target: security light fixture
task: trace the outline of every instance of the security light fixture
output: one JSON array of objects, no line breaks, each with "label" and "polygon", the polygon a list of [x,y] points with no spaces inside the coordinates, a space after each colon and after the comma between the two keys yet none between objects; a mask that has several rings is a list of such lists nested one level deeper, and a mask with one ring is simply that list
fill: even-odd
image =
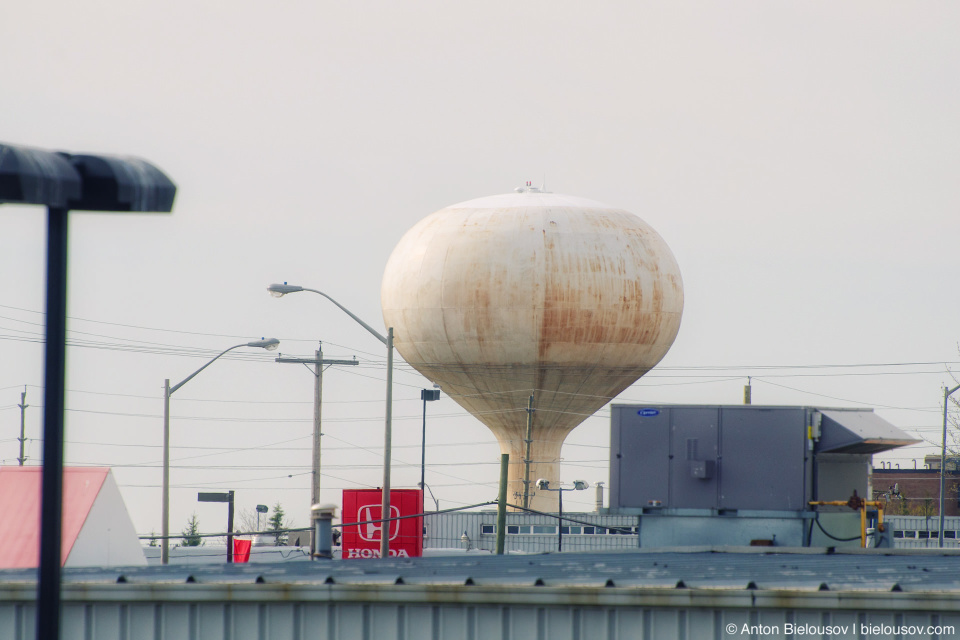
[{"label": "security light fixture", "polygon": [[567,491],[584,490],[589,487],[589,482],[581,480],[574,480],[572,488],[564,488],[561,486],[555,489],[550,489],[550,482],[542,478],[536,481],[537,490],[554,491],[558,492],[559,517],[558,530],[558,551],[562,551],[563,519],[563,493]]}]

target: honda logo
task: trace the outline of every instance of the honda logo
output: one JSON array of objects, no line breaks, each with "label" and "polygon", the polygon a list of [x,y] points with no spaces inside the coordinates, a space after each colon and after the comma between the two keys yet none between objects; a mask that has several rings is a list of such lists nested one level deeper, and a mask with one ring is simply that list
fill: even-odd
[{"label": "honda logo", "polygon": [[[382,507],[380,504],[363,505],[358,509],[357,522],[366,522],[358,527],[361,540],[369,542],[379,542],[382,537],[382,528],[385,523],[379,522],[369,522],[381,519]],[[389,540],[393,540],[398,537],[400,528],[400,520],[393,520],[389,522],[390,528]],[[397,506],[391,505],[390,510],[392,519],[400,516],[400,511]]]}]

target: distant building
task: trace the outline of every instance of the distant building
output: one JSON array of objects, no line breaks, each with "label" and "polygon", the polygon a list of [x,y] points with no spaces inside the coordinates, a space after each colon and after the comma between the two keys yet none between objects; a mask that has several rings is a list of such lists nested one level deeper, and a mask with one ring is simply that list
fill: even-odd
[{"label": "distant building", "polygon": [[[64,468],[61,564],[67,567],[146,566],[146,561],[135,529],[110,469],[104,468]],[[39,565],[41,486],[42,467],[33,466],[0,467],[0,568],[35,568]]]},{"label": "distant building", "polygon": [[[913,469],[872,469],[872,490],[874,499],[887,501],[887,513],[894,514],[924,516],[939,515],[939,487],[940,483],[939,456],[936,457],[937,468]],[[960,473],[957,469],[955,457],[952,464],[948,460],[945,483],[944,516],[956,516],[960,514]]]},{"label": "distant building", "polygon": [[[924,458],[924,466],[929,469],[936,470],[940,469],[940,455],[926,455]],[[947,471],[957,471],[960,466],[960,457],[954,456],[946,456],[944,465]]]}]

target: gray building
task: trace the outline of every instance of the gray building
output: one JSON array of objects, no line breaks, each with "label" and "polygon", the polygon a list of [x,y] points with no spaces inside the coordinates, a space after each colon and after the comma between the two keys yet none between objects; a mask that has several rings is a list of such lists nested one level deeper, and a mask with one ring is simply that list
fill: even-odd
[{"label": "gray building", "polygon": [[[637,516],[626,515],[615,516],[592,513],[565,513],[562,526],[554,516],[507,512],[505,540],[505,553],[533,553],[554,552],[558,550],[560,526],[563,527],[563,551],[593,551],[638,548]],[[430,515],[425,516],[424,550],[445,549],[495,551],[497,511],[481,511]]]}]

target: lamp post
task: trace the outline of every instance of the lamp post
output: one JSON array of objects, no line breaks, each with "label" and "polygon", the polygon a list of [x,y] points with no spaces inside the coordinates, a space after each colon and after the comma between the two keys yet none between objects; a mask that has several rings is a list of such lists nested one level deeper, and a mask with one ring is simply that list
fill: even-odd
[{"label": "lamp post", "polygon": [[437,388],[433,389],[421,389],[421,398],[423,402],[423,415],[422,438],[421,474],[420,487],[422,492],[425,487],[425,428],[426,402],[439,400],[440,394],[440,390]]},{"label": "lamp post", "polygon": [[940,467],[939,500],[939,524],[938,547],[943,548],[944,522],[945,491],[946,455],[947,422],[948,404],[949,397],[960,388],[960,384],[951,388],[944,387],[943,410],[942,447],[941,446]]},{"label": "lamp post", "polygon": [[[391,516],[390,503],[390,465],[392,453],[392,400],[393,350],[394,335],[392,327],[388,328],[386,338],[342,305],[327,294],[318,290],[282,283],[284,284],[272,284],[267,288],[273,296],[278,298],[290,293],[308,291],[320,295],[329,300],[384,344],[387,349],[387,366],[384,451],[382,500],[381,518],[386,520]],[[380,551],[382,559],[388,557],[389,551],[389,541],[390,521],[382,523],[381,532],[381,546]]]},{"label": "lamp post", "polygon": [[273,350],[277,348],[280,340],[269,338],[235,345],[223,351],[180,382],[171,387],[169,379],[164,380],[164,413],[163,446],[162,511],[162,532],[161,563],[165,566],[169,561],[169,445],[170,417],[169,408],[171,395],[222,356],[230,351],[242,347],[255,347]]},{"label": "lamp post", "polygon": [[558,539],[558,552],[562,551],[562,531],[563,527],[562,520],[563,511],[562,502],[562,496],[564,491],[584,490],[589,488],[589,483],[582,480],[574,480],[572,488],[564,488],[560,487],[553,489],[549,487],[550,481],[541,478],[537,480],[536,485],[538,490],[554,491],[558,492],[559,504]]},{"label": "lamp post", "polygon": [[70,211],[170,212],[177,188],[164,173],[149,163],[139,158],[58,152],[0,144],[0,203],[41,205],[47,207],[47,246],[46,267],[43,416],[43,461],[41,477],[40,538],[36,617],[37,636],[45,640],[54,640],[60,637],[60,587],[62,552],[63,453],[68,261],[68,215]]}]

